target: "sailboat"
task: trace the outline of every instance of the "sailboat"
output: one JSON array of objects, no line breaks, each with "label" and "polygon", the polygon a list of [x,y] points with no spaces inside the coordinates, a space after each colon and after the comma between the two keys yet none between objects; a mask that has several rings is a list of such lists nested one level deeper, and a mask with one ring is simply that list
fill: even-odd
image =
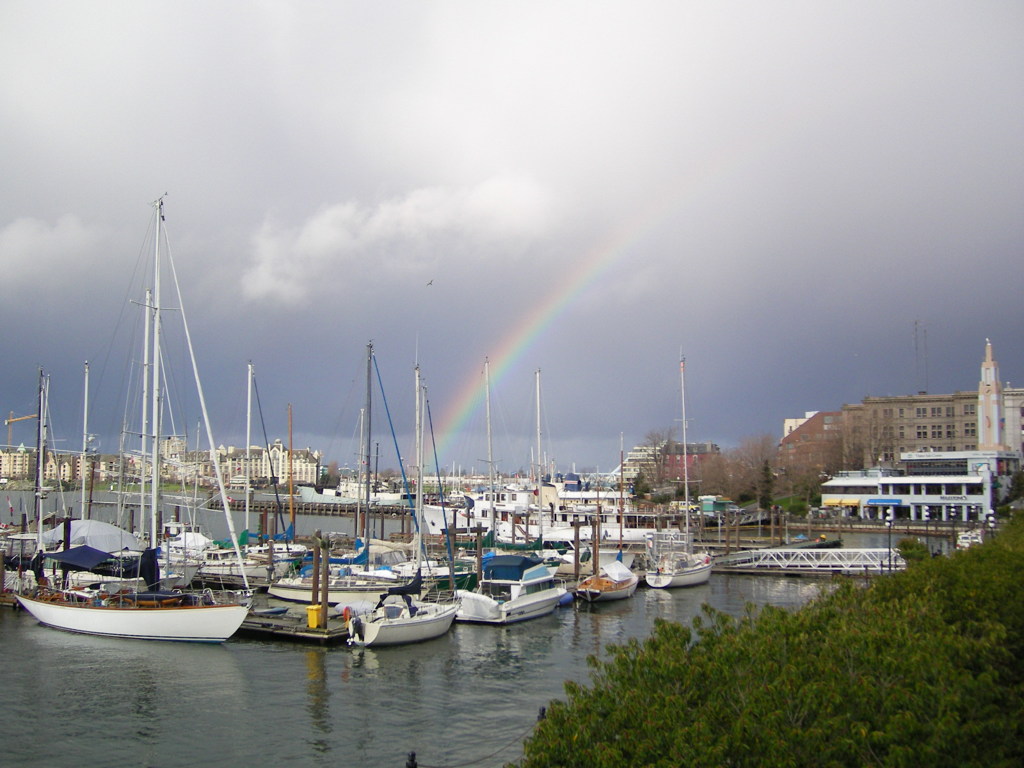
[{"label": "sailboat", "polygon": [[682,396],[682,430],[684,485],[685,530],[682,535],[677,531],[656,532],[648,536],[649,558],[651,562],[645,574],[645,580],[648,586],[654,588],[670,588],[703,584],[709,580],[712,568],[712,558],[706,553],[694,553],[690,528],[690,497],[689,493],[685,391],[685,358],[680,357],[680,372]]},{"label": "sailboat", "polygon": [[623,599],[630,597],[635,593],[639,583],[639,577],[620,561],[614,560],[610,563],[600,566],[599,574],[594,574],[580,582],[575,591],[575,596],[587,602],[605,602]]},{"label": "sailboat", "polygon": [[[240,602],[221,604],[215,602],[210,591],[198,595],[154,589],[159,580],[156,558],[157,534],[157,513],[160,503],[161,440],[160,431],[162,402],[160,388],[163,379],[160,371],[161,307],[161,243],[164,219],[163,201],[161,197],[155,203],[154,290],[147,293],[146,311],[145,376],[147,391],[144,397],[143,414],[147,409],[147,401],[152,407],[152,423],[142,429],[144,441],[148,429],[152,430],[150,526],[150,548],[145,554],[147,589],[109,592],[101,588],[65,590],[42,586],[35,596],[18,595],[19,603],[43,625],[72,632],[126,638],[199,642],[222,642],[235,633],[248,613],[251,596],[246,583]],[[237,557],[241,560],[219,464],[216,459],[214,442],[176,276],[171,262],[171,272],[177,289],[178,309],[182,319],[215,472],[227,523]]]},{"label": "sailboat", "polygon": [[417,478],[414,513],[416,517],[416,574],[410,583],[389,588],[380,598],[373,611],[364,615],[350,615],[348,621],[349,645],[374,646],[408,644],[437,638],[448,632],[456,616],[459,601],[447,602],[425,601],[418,599],[422,588],[422,576],[419,569],[422,549],[423,463],[423,392],[420,382],[420,369],[416,366],[416,430]]},{"label": "sailboat", "polygon": [[[370,446],[371,438],[370,423],[372,395],[373,344],[369,343],[366,349],[366,402],[363,431],[364,435],[363,476],[365,496],[355,516],[355,527],[353,539],[356,543],[357,550],[352,557],[342,558],[347,562],[335,563],[333,557],[325,584],[319,585],[327,591],[327,602],[331,605],[358,609],[373,603],[382,592],[401,583],[397,575],[389,569],[370,570],[370,560],[373,553],[368,535],[369,505],[371,478]],[[268,594],[273,597],[294,602],[311,603],[316,578],[310,569],[304,568],[296,575],[279,578],[268,587]]]}]

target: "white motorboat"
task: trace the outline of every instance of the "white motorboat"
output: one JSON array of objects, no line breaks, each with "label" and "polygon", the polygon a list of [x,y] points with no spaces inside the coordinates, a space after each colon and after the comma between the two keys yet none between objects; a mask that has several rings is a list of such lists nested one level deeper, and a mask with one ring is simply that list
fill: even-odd
[{"label": "white motorboat", "polygon": [[483,563],[483,575],[476,591],[458,590],[455,595],[461,600],[455,621],[497,624],[507,624],[537,618],[551,613],[568,592],[554,580],[554,569],[532,558],[516,555],[495,555]]}]

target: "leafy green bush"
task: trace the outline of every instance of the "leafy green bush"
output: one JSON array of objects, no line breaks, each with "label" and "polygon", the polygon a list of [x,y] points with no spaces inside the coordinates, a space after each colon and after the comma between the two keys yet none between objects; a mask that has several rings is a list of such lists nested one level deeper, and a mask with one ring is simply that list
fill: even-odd
[{"label": "leafy green bush", "polygon": [[691,628],[658,620],[651,638],[614,648],[608,662],[591,658],[592,685],[566,684],[567,701],[554,701],[526,745],[522,767],[721,766],[1024,766],[1024,604],[1019,587],[1024,581],[1023,527],[1015,521],[984,545],[941,558],[923,558],[905,572],[877,579],[867,589],[848,581],[794,613],[771,607],[735,619],[707,607]]}]

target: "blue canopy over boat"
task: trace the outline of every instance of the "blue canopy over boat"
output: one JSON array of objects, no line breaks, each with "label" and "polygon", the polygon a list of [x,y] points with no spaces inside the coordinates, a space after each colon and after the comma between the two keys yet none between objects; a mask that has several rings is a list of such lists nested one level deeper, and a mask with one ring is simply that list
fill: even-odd
[{"label": "blue canopy over boat", "polygon": [[72,570],[91,570],[101,563],[111,558],[111,554],[87,545],[82,545],[58,552],[46,553],[45,557],[58,562]]},{"label": "blue canopy over boat", "polygon": [[489,579],[514,580],[520,580],[527,570],[543,562],[535,558],[519,555],[496,555],[483,563],[484,578]]}]

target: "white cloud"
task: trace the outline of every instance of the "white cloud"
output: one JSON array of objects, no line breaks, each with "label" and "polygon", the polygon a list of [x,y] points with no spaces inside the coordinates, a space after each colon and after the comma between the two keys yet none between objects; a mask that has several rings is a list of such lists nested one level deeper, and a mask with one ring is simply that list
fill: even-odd
[{"label": "white cloud", "polygon": [[526,177],[512,175],[492,178],[474,187],[459,189],[436,187],[415,190],[401,198],[386,200],[371,208],[351,201],[323,208],[298,226],[290,227],[266,221],[252,238],[252,263],[242,278],[243,289],[248,300],[272,297],[285,302],[296,302],[317,291],[317,275],[339,274],[365,266],[366,278],[406,276],[420,280],[423,267],[436,261],[439,242],[453,242],[458,245],[444,255],[456,257],[478,245],[514,254],[521,244],[538,238],[550,225],[553,204],[546,192],[534,181]]},{"label": "white cloud", "polygon": [[55,223],[51,224],[36,218],[24,217],[16,219],[0,229],[0,262],[3,266],[3,281],[14,288],[39,282],[56,274],[66,279],[70,274],[88,270],[90,257],[105,235],[100,229],[87,227],[77,216],[69,214],[60,217]]}]

